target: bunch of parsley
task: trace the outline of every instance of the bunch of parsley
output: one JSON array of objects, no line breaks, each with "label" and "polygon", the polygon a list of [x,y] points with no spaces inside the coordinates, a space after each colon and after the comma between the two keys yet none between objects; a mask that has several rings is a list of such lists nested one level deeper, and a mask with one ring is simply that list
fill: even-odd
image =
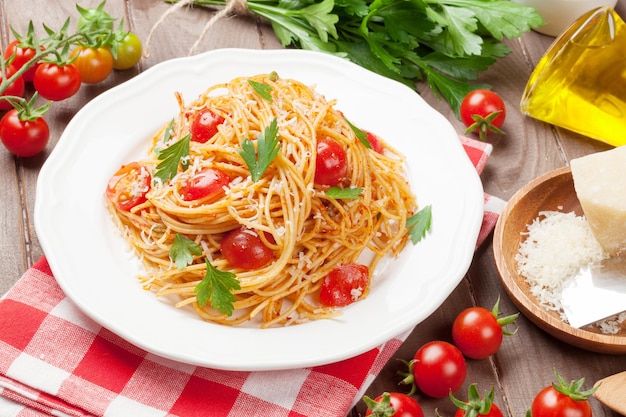
[{"label": "bunch of parsley", "polygon": [[[443,97],[457,114],[462,99],[470,90],[488,85],[471,83],[499,58],[508,54],[510,50],[502,41],[506,38],[515,38],[543,23],[541,16],[532,8],[505,0],[324,0],[320,2],[309,0],[247,0],[247,7],[250,12],[270,21],[274,32],[283,45],[335,54],[384,76],[397,80],[414,88],[417,80],[425,80],[438,97]],[[194,0],[194,4],[204,6],[223,6],[228,2],[221,0]],[[173,4],[180,0],[164,0]]]}]

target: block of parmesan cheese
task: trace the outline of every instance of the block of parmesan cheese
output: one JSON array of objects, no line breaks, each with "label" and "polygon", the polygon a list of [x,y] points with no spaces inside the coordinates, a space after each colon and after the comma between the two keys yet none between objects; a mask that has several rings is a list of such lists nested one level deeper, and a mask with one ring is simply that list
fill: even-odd
[{"label": "block of parmesan cheese", "polygon": [[606,253],[613,256],[626,251],[626,146],[621,146],[613,149],[588,155],[571,161],[571,169],[576,193],[586,218],[590,225],[594,235]]}]

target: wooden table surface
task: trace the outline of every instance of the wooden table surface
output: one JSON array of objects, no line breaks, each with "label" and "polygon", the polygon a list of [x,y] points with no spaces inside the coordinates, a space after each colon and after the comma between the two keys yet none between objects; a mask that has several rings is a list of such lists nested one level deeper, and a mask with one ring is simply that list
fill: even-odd
[{"label": "wooden table surface", "polygon": [[[0,177],[3,181],[0,209],[0,294],[5,293],[34,262],[43,255],[33,224],[33,213],[38,172],[70,119],[88,101],[105,90],[164,60],[187,55],[212,11],[198,10],[179,10],[154,32],[149,53],[135,69],[116,73],[98,86],[83,86],[76,96],[53,105],[47,116],[51,129],[51,141],[43,154],[27,159],[15,158],[4,149],[0,149]],[[495,148],[482,177],[485,191],[506,200],[526,183],[543,173],[568,164],[569,159],[610,148],[603,144],[523,116],[518,105],[526,82],[534,66],[554,38],[530,31],[517,40],[507,41],[513,52],[484,73],[480,80],[490,84],[504,97],[508,110],[504,136],[492,136],[487,139]],[[626,370],[626,357],[591,353],[565,344],[548,335],[522,316],[517,321],[519,329],[516,335],[506,338],[499,352],[488,360],[468,360],[468,377],[465,385],[476,382],[481,392],[495,386],[495,402],[509,416],[523,417],[537,392],[554,380],[553,369],[557,369],[568,380],[586,377],[588,388],[595,381],[611,374]],[[508,314],[518,311],[505,293],[495,267],[490,238],[477,252],[467,275],[442,306],[429,318],[418,326],[397,353],[396,357],[408,360],[421,345],[435,339],[449,340],[451,322],[461,310],[472,305],[491,306],[501,297],[501,312]],[[67,17],[77,18],[75,2],[68,0],[0,0],[0,45],[5,46],[12,38],[9,26],[24,34],[31,19],[39,32],[43,23],[57,29]],[[269,26],[261,20],[250,16],[238,16],[218,20],[195,52],[227,47],[271,49],[281,47]],[[145,41],[153,25],[169,7],[162,0],[107,0],[106,9],[113,17],[123,17],[132,31]],[[403,367],[400,361],[391,360],[366,393],[373,397],[384,391],[399,390],[397,371]],[[435,400],[417,395],[427,417],[433,416],[436,408],[442,416],[452,416],[454,408],[448,399]],[[422,87],[420,91],[425,100],[447,117],[460,133],[464,128],[445,103],[436,99],[428,88]],[[597,417],[618,415],[592,398],[593,414]],[[364,415],[365,406],[361,401],[349,415]],[[616,11],[626,17],[626,0],[619,0]],[[85,0],[79,3],[84,7],[96,7],[102,0]]]}]

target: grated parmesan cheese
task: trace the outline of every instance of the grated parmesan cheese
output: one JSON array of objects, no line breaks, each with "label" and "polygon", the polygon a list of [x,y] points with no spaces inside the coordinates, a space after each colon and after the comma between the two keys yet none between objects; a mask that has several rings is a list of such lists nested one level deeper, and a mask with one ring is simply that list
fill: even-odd
[{"label": "grated parmesan cheese", "polygon": [[[549,311],[555,311],[559,313],[562,320],[568,322],[562,310],[561,295],[564,283],[576,276],[582,267],[591,263],[600,261],[608,257],[595,237],[587,220],[584,216],[576,216],[574,212],[544,211],[527,226],[526,239],[521,243],[515,258],[519,274],[524,277],[530,287],[530,291],[537,299],[542,307]],[[595,323],[596,327],[603,333],[613,334],[620,331],[620,325],[626,321],[626,312]]]},{"label": "grated parmesan cheese", "polygon": [[360,288],[355,288],[350,290],[351,299],[354,301],[356,301],[361,298],[361,297],[363,293],[363,289],[359,287]]},{"label": "grated parmesan cheese", "polygon": [[543,211],[528,227],[526,238],[520,245],[516,258],[519,273],[529,282],[531,292],[545,309],[561,312],[560,296],[564,282],[577,274],[581,267],[592,262],[601,260],[606,256],[595,238],[584,216],[576,216],[574,212]]},{"label": "grated parmesan cheese", "polygon": [[607,334],[615,334],[619,333],[622,329],[622,324],[626,322],[626,312],[623,312],[608,318],[596,323],[597,327],[600,329],[602,333]]}]

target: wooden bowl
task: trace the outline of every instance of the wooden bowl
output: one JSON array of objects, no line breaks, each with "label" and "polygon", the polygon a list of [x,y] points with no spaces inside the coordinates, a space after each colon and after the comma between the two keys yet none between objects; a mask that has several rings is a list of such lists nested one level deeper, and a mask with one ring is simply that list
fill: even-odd
[{"label": "wooden bowl", "polygon": [[498,220],[494,231],[493,246],[495,261],[502,283],[507,293],[523,314],[543,330],[555,337],[571,345],[590,351],[611,354],[626,354],[626,332],[623,328],[617,335],[607,335],[590,326],[578,329],[562,321],[556,312],[550,312],[540,306],[539,302],[530,292],[528,283],[518,273],[515,257],[524,238],[522,233],[527,231],[527,227],[537,217],[539,212],[547,210],[567,212],[573,211],[578,215],[583,215],[582,210],[576,195],[570,168],[564,167],[547,173],[535,179],[523,187],[510,199]]}]

